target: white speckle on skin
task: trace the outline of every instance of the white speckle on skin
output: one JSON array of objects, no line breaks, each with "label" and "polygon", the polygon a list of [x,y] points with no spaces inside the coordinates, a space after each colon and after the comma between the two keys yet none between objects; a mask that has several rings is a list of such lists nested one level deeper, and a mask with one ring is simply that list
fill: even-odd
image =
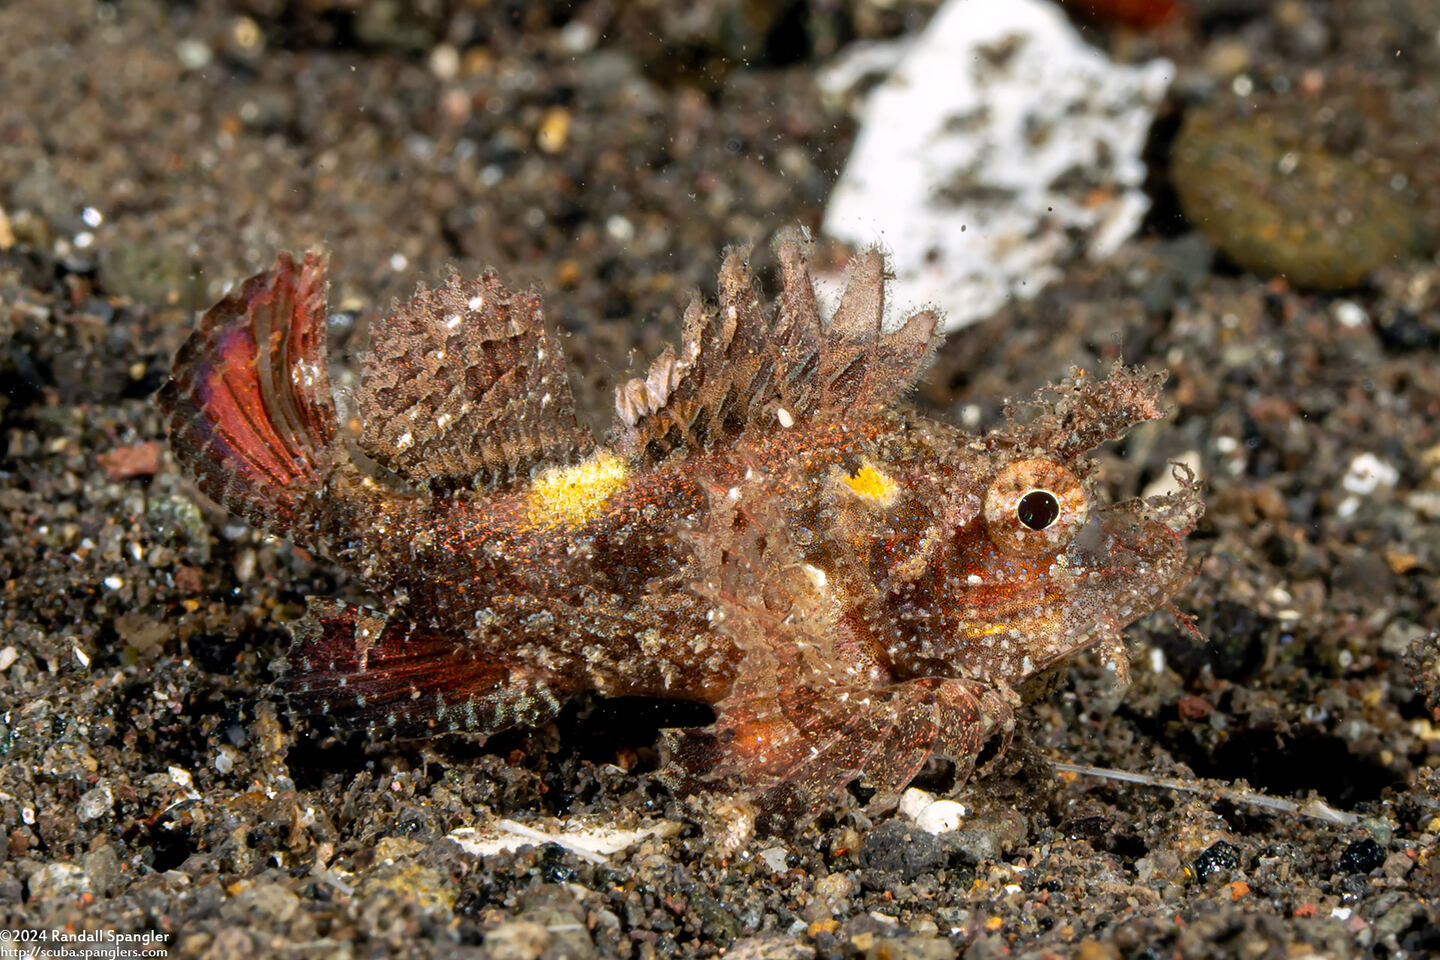
[{"label": "white speckle on skin", "polygon": [[472,311],[478,311],[483,308],[485,301],[482,295],[470,297],[467,303],[468,309]]},{"label": "white speckle on skin", "polygon": [[413,435],[408,431],[396,439],[395,445],[397,450],[404,451],[413,445]]},{"label": "white speckle on skin", "polygon": [[794,418],[789,411],[783,407],[776,408],[776,418],[782,428],[788,429],[794,426]]},{"label": "white speckle on skin", "polygon": [[292,381],[303,388],[312,386],[318,381],[319,373],[318,366],[312,361],[301,361],[292,368]]}]

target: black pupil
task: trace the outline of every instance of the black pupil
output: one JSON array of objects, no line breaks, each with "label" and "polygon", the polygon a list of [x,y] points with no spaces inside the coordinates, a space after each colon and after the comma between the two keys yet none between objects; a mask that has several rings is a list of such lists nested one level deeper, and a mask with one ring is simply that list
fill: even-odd
[{"label": "black pupil", "polygon": [[1039,531],[1048,528],[1058,517],[1060,510],[1058,500],[1051,492],[1043,490],[1036,490],[1028,493],[1020,500],[1017,509],[1017,517],[1023,525],[1033,530]]}]

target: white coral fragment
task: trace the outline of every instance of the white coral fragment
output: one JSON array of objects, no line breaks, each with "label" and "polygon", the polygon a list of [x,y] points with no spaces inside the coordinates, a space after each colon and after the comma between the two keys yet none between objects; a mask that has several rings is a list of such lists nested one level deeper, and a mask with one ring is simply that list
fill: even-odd
[{"label": "white coral fragment", "polygon": [[[1115,64],[1082,40],[1056,4],[1043,0],[949,0],[865,104],[859,137],[826,211],[823,231],[859,246],[880,241],[891,253],[896,280],[889,293],[899,305],[931,303],[943,310],[949,331],[993,314],[1010,296],[1033,297],[1058,273],[1057,265],[1080,234],[1091,257],[1101,260],[1136,230],[1149,205],[1140,187],[1146,171],[1140,157],[1154,113],[1174,72],[1169,61],[1156,60],[1134,67]],[[862,73],[844,59],[829,68],[820,82],[834,94]],[[873,63],[873,50],[852,54]]]}]

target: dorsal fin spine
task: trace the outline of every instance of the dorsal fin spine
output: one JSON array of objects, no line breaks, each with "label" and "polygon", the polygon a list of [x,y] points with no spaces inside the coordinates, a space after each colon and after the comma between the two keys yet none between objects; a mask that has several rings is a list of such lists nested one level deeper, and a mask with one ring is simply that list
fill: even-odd
[{"label": "dorsal fin spine", "polygon": [[678,448],[699,449],[738,441],[746,432],[766,430],[827,414],[851,416],[877,414],[909,387],[923,369],[936,343],[934,313],[923,311],[889,334],[883,331],[885,263],[880,251],[865,251],[854,260],[839,308],[829,324],[822,324],[801,246],[792,239],[778,245],[784,287],[777,306],[763,305],[741,248],[727,251],[719,276],[719,310],[711,313],[693,301],[685,312],[680,355],[668,348],[641,376],[622,385],[616,395],[615,446],[632,458],[655,460]]},{"label": "dorsal fin spine", "polygon": [[371,347],[364,360],[358,400],[363,429],[358,443],[369,456],[417,484],[441,490],[461,486],[486,487],[526,481],[535,468],[575,463],[595,446],[589,432],[577,422],[562,351],[546,330],[539,292],[511,293],[491,270],[472,281],[453,273],[445,284],[433,290],[422,288],[412,302],[397,307],[389,321],[373,329]]}]

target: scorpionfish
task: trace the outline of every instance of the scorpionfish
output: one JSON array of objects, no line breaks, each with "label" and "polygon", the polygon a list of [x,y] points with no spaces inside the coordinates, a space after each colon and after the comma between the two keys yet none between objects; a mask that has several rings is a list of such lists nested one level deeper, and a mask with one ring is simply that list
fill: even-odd
[{"label": "scorpionfish", "polygon": [[492,272],[426,289],[373,326],[347,430],[328,380],[326,258],[285,256],[209,310],[179,352],[160,398],[177,461],[204,493],[260,529],[332,559],[381,598],[376,608],[311,596],[279,685],[298,714],[326,714],[405,737],[542,724],[579,692],[685,700],[712,707],[713,724],[664,732],[667,767],[682,782],[737,790],[769,818],[804,823],[855,779],[872,789],[870,807],[885,810],[932,757],[952,762],[961,785],[990,741],[1008,744],[1022,685],[1070,654],[1095,646],[1121,682],[1127,676],[1122,628],[1166,603],[1190,578],[1184,538],[1202,511],[1197,483],[1183,473],[1171,495],[1104,503],[1087,452],[1139,422],[1160,418],[1163,376],[1118,366],[1101,379],[1077,372],[1033,399],[1034,415],[977,436],[897,407],[938,344],[936,313],[926,310],[886,327],[884,256],[871,249],[853,260],[834,315],[822,320],[800,241],[778,243],[782,290],[773,304],[761,297],[742,249],[726,252],[715,306],[694,299],[684,314],[682,339],[616,392],[613,425],[602,443],[577,419],[562,352],[545,325],[537,292],[512,293]]}]

